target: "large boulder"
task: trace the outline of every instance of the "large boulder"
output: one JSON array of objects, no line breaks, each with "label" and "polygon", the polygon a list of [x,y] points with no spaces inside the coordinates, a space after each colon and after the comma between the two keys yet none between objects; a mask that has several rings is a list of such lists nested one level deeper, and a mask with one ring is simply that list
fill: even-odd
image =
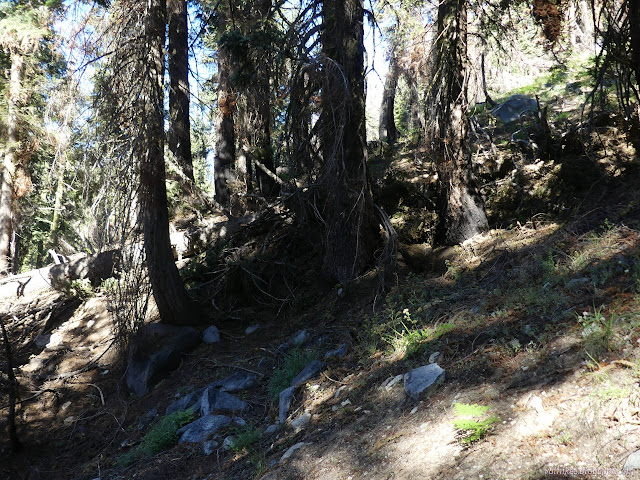
[{"label": "large boulder", "polygon": [[110,250],[93,255],[84,255],[79,258],[75,258],[68,262],[55,265],[50,268],[49,273],[49,278],[53,287],[59,290],[68,290],[71,286],[71,281],[78,280],[88,279],[93,287],[97,287],[105,279],[113,277],[121,261],[121,254],[119,250]]},{"label": "large boulder", "polygon": [[433,363],[415,369],[406,374],[404,378],[405,394],[416,401],[423,399],[432,394],[438,384],[442,383],[445,378],[445,371],[435,363]]},{"label": "large boulder", "polygon": [[537,104],[536,100],[524,95],[517,94],[511,96],[504,102],[492,110],[491,113],[498,119],[504,123],[509,123],[517,120],[526,112],[533,112],[537,111]]},{"label": "large boulder", "polygon": [[132,343],[129,353],[129,363],[126,375],[126,386],[134,395],[139,396],[146,394],[151,386],[170,371],[178,367],[183,354],[193,349],[200,341],[200,336],[196,330],[190,327],[175,326],[160,324],[152,324],[144,327]]}]

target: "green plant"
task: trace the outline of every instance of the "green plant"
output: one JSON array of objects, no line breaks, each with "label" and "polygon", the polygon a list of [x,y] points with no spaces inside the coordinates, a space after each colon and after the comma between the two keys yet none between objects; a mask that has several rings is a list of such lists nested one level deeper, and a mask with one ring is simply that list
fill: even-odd
[{"label": "green plant", "polygon": [[487,412],[491,407],[474,404],[455,403],[454,408],[456,416],[463,417],[453,421],[453,425],[461,433],[460,442],[467,444],[475,442],[484,438],[494,425],[500,421],[499,417],[495,415],[486,416]]},{"label": "green plant", "polygon": [[259,440],[260,436],[260,430],[254,427],[249,427],[245,427],[234,435],[234,439],[231,445],[231,449],[236,452],[240,452],[244,450],[251,451],[251,447]]},{"label": "green plant", "polygon": [[101,282],[100,289],[102,291],[106,294],[109,295],[115,293],[117,287],[118,281],[116,278],[112,277],[105,279]]},{"label": "green plant", "polygon": [[138,459],[143,457],[157,454],[173,446],[178,441],[177,431],[183,426],[191,422],[195,417],[193,409],[189,409],[186,411],[179,411],[168,415],[159,420],[143,438],[140,444],[133,450],[117,457],[116,461],[116,465],[121,466],[128,466]]},{"label": "green plant", "polygon": [[296,375],[311,362],[318,358],[317,352],[297,348],[290,351],[286,356],[282,365],[275,371],[268,384],[268,392],[272,399],[276,400],[281,391],[289,387],[291,382]]},{"label": "green plant", "polygon": [[143,454],[149,455],[153,455],[165,450],[173,445],[177,440],[177,436],[176,432],[183,426],[191,422],[194,417],[194,413],[192,409],[185,411],[178,411],[164,417],[155,424],[143,439],[138,448]]},{"label": "green plant", "polygon": [[95,292],[94,291],[89,279],[76,279],[71,282],[69,290],[69,293],[74,296],[77,296],[84,299],[93,296]]},{"label": "green plant", "polygon": [[597,308],[594,306],[593,312],[585,311],[580,315],[576,314],[578,321],[582,328],[582,335],[585,339],[587,344],[586,346],[588,350],[592,350],[597,354],[603,351],[609,351],[612,347],[613,328],[615,320],[615,314],[611,313],[608,319],[603,313],[604,304]]},{"label": "green plant", "polygon": [[563,431],[555,437],[560,444],[567,446],[565,445],[570,445],[572,442],[572,436],[569,432],[565,431]]}]

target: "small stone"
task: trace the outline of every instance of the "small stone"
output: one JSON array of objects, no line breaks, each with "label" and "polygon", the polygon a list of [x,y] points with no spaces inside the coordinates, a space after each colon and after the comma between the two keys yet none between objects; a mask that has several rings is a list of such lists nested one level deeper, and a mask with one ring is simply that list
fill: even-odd
[{"label": "small stone", "polygon": [[311,363],[300,372],[291,382],[291,386],[296,387],[301,385],[311,378],[319,372],[325,367],[325,363],[321,361],[317,360]]},{"label": "small stone", "polygon": [[67,401],[61,406],[61,410],[64,411],[68,409],[71,405],[72,403],[71,401]]},{"label": "small stone", "polygon": [[301,448],[308,444],[309,443],[303,442],[299,442],[288,449],[283,455],[280,460],[280,462],[282,462],[287,459],[291,457],[295,452],[296,451]]},{"label": "small stone", "polygon": [[417,368],[406,374],[404,378],[405,393],[414,400],[417,401],[429,395],[435,390],[436,386],[444,381],[445,377],[445,371],[435,363]]},{"label": "small stone", "polygon": [[274,433],[278,430],[279,426],[275,424],[271,424],[265,431],[264,434],[269,435]]},{"label": "small stone", "polygon": [[305,412],[297,418],[291,422],[291,425],[296,433],[297,433],[307,427],[310,422],[312,417],[309,412]]},{"label": "small stone", "polygon": [[208,387],[203,393],[201,400],[201,415],[206,416],[216,412],[243,412],[247,407],[247,403],[226,392],[221,391],[213,387]]},{"label": "small stone", "polygon": [[437,363],[441,356],[441,353],[436,351],[431,354],[428,361],[429,364]]},{"label": "small stone", "polygon": [[203,341],[208,344],[218,343],[221,339],[220,334],[217,328],[218,327],[212,325],[212,326],[208,327],[203,333]]},{"label": "small stone", "polygon": [[343,343],[335,349],[326,353],[324,357],[326,359],[333,357],[339,357],[341,358],[345,356],[347,348],[346,349],[346,344]]},{"label": "small stone", "polygon": [[623,468],[623,471],[636,470],[640,469],[640,450],[635,452],[630,455],[629,456],[626,461]]},{"label": "small stone", "polygon": [[289,409],[294,396],[295,389],[296,388],[292,386],[282,391],[279,396],[279,420],[282,424],[286,420]]},{"label": "small stone", "polygon": [[222,448],[226,450],[230,450],[233,446],[235,442],[235,437],[233,436],[227,436],[224,440],[222,446]]},{"label": "small stone", "polygon": [[410,414],[415,414],[418,410],[418,408],[420,407],[416,406],[410,411]]},{"label": "small stone", "polygon": [[256,375],[248,372],[237,372],[237,373],[218,381],[212,383],[211,386],[215,387],[224,392],[232,392],[244,390],[254,387],[259,383]]},{"label": "small stone", "polygon": [[396,384],[402,380],[404,375],[402,374],[400,374],[395,377],[385,386],[385,390],[388,391],[390,391]]},{"label": "small stone", "polygon": [[210,416],[202,417],[191,423],[179,429],[176,434],[181,435],[181,437],[178,444],[188,443],[199,443],[205,441],[214,433],[218,430],[229,425],[232,421],[229,417],[217,415],[208,415]]},{"label": "small stone", "polygon": [[256,331],[260,328],[260,324],[256,324],[246,328],[245,333],[245,335],[249,335],[255,332]]},{"label": "small stone", "polygon": [[297,332],[289,339],[289,343],[294,346],[300,346],[308,341],[310,337],[310,335],[307,330],[301,330]]},{"label": "small stone", "polygon": [[205,441],[203,444],[203,452],[206,456],[210,456],[219,445],[218,441],[212,440],[208,440],[210,441]]},{"label": "small stone", "polygon": [[566,289],[571,289],[579,285],[584,284],[589,282],[589,278],[585,277],[580,277],[582,278],[575,278],[569,281],[566,285]]},{"label": "small stone", "polygon": [[542,403],[542,399],[538,396],[534,396],[530,399],[529,404],[531,408],[535,409],[538,414],[541,415],[544,413],[544,408]]},{"label": "small stone", "polygon": [[343,407],[347,407],[346,406],[351,404],[352,402],[348,399],[347,399],[342,402],[341,401],[341,406]]},{"label": "small stone", "polygon": [[74,416],[70,416],[64,419],[64,424],[66,425],[70,425],[76,421],[76,417]]}]

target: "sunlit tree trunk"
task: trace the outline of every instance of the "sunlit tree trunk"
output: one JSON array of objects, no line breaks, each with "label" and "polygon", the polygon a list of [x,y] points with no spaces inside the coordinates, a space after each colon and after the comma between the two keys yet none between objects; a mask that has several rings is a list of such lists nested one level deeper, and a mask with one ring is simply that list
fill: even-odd
[{"label": "sunlit tree trunk", "polygon": [[442,244],[459,244],[487,228],[487,220],[482,200],[476,187],[472,171],[471,156],[468,137],[469,127],[467,92],[467,0],[444,0],[439,4],[437,21],[438,35],[434,46],[436,77],[432,83],[430,99],[433,126],[430,139],[439,181],[439,195],[438,204],[439,222],[436,233],[436,240]]},{"label": "sunlit tree trunk", "polygon": [[327,60],[324,66],[327,77],[322,92],[322,117],[323,121],[322,146],[324,161],[324,182],[327,201],[326,216],[327,229],[323,262],[323,272],[338,282],[348,282],[352,280],[372,263],[378,235],[378,229],[367,171],[366,156],[363,20],[363,0],[324,0],[323,7],[322,51]]},{"label": "sunlit tree trunk", "polygon": [[193,182],[194,178],[191,148],[191,143],[189,109],[190,100],[189,83],[189,66],[187,0],[167,0],[167,7],[169,20],[168,37],[168,67],[170,83],[169,99],[170,132],[168,137],[169,148],[176,158],[177,163],[181,168],[186,177]]},{"label": "sunlit tree trunk", "polygon": [[396,142],[398,134],[395,122],[394,110],[395,108],[395,98],[399,74],[398,56],[397,47],[393,45],[389,54],[389,65],[387,75],[385,79],[380,116],[379,129],[379,137],[380,141],[386,142],[391,145]]},{"label": "sunlit tree trunk", "polygon": [[15,51],[11,55],[11,71],[10,75],[7,122],[7,142],[2,165],[0,192],[0,274],[11,272],[12,258],[11,246],[13,230],[13,225],[17,204],[15,200],[14,181],[18,162],[17,151],[19,144],[18,121],[18,107],[23,76],[24,57]]},{"label": "sunlit tree trunk", "polygon": [[[215,198],[222,206],[230,206],[230,195],[227,182],[233,179],[235,159],[236,154],[235,149],[234,115],[236,101],[231,82],[231,63],[230,54],[224,45],[220,45],[217,54],[218,62],[218,118],[216,126],[216,150],[214,160],[214,174]],[[225,31],[229,13],[227,2],[221,2],[218,9],[217,25],[219,33]]]},{"label": "sunlit tree trunk", "polygon": [[155,301],[162,321],[171,324],[188,324],[198,322],[196,305],[190,298],[179,275],[173,256],[170,243],[167,198],[165,182],[164,139],[164,52],[166,17],[164,0],[147,0],[147,10],[144,20],[145,37],[148,56],[145,69],[141,70],[148,78],[136,79],[144,82],[142,114],[140,119],[143,123],[137,152],[140,162],[140,211],[144,235],[144,243],[149,275]]}]

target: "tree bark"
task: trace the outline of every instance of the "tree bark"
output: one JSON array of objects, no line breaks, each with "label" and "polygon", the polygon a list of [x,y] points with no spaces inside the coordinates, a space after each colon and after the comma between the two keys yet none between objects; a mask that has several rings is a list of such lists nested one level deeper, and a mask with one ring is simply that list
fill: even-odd
[{"label": "tree bark", "polygon": [[143,110],[142,115],[142,137],[139,142],[140,176],[140,210],[144,236],[144,242],[148,271],[154,297],[162,322],[172,324],[190,324],[197,323],[198,308],[188,295],[174,262],[170,243],[167,198],[165,182],[164,139],[164,89],[163,85],[164,69],[164,54],[166,15],[166,6],[163,0],[147,0],[147,10],[144,20],[144,25],[148,55],[146,72]]},{"label": "tree bark", "polygon": [[636,84],[640,84],[640,0],[629,0],[629,10],[628,14],[629,16],[631,47],[631,57],[632,65],[636,78]]},{"label": "tree bark", "polygon": [[363,17],[363,0],[325,0],[322,7],[323,27],[321,34],[322,50],[325,57],[325,69],[326,79],[322,91],[322,147],[324,159],[324,185],[327,202],[326,215],[327,228],[323,264],[323,273],[342,284],[351,281],[372,263],[378,237],[378,228],[368,176],[366,161],[365,103],[364,72]]},{"label": "tree bark", "polygon": [[[253,153],[256,159],[271,171],[275,173],[273,150],[271,143],[271,89],[270,85],[271,75],[271,70],[268,57],[263,57],[263,61],[259,62],[256,69],[256,79],[253,91],[256,118],[255,131],[256,144]],[[258,168],[256,172],[256,178],[260,192],[266,197],[278,194],[279,185],[267,174]],[[271,0],[259,0],[257,7],[256,14],[257,19],[265,18],[269,15],[272,5]]]},{"label": "tree bark", "polygon": [[435,115],[434,123],[430,138],[438,174],[440,192],[438,201],[439,221],[436,232],[436,241],[442,244],[449,245],[461,243],[487,228],[487,221],[483,203],[475,184],[472,168],[468,134],[469,128],[467,93],[467,0],[443,0],[438,7],[438,36],[435,45],[435,61],[437,77],[434,82],[430,102]]},{"label": "tree bark", "polygon": [[[214,159],[214,174],[215,200],[224,207],[228,207],[230,203],[230,196],[227,182],[233,179],[233,170],[236,156],[235,147],[234,114],[236,103],[231,83],[231,61],[230,54],[224,45],[220,45],[218,51],[218,119],[216,127],[216,151]],[[225,2],[221,2],[218,9],[218,32],[225,32],[229,14]]]},{"label": "tree bark", "polygon": [[18,108],[23,76],[24,57],[14,50],[11,54],[11,69],[9,87],[7,126],[7,143],[2,166],[0,192],[0,274],[11,272],[12,258],[11,246],[16,204],[15,198],[14,183],[18,160],[17,151],[19,143],[18,122]]},{"label": "tree bark", "polygon": [[187,0],[167,0],[167,7],[169,19],[168,38],[168,67],[170,83],[169,96],[170,133],[168,138],[169,148],[176,158],[178,164],[187,178],[194,182],[193,164],[192,160],[189,109],[190,100],[189,81],[189,65],[187,7]]},{"label": "tree bark", "polygon": [[392,45],[389,58],[389,67],[385,81],[380,115],[379,130],[379,140],[385,142],[392,146],[397,140],[398,134],[395,122],[394,110],[395,104],[395,97],[399,74],[399,68],[397,54],[397,47]]}]

